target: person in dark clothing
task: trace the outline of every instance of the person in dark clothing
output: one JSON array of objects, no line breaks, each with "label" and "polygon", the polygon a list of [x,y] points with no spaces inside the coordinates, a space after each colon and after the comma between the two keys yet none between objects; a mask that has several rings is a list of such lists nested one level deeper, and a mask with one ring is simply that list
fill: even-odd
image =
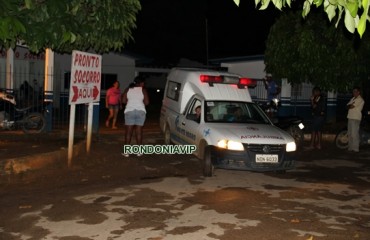
[{"label": "person in dark clothing", "polygon": [[321,149],[322,145],[321,146],[322,138],[322,128],[324,124],[325,120],[326,103],[324,98],[321,93],[321,91],[319,87],[314,87],[312,91],[311,102],[311,106],[313,119],[312,124],[312,130],[310,146],[311,149],[315,148],[320,149]]},{"label": "person in dark clothing", "polygon": [[21,84],[20,89],[20,98],[21,106],[27,106],[31,104],[32,103],[32,99],[33,91],[34,90],[30,84],[26,81],[25,81]]},{"label": "person in dark clothing", "polygon": [[200,105],[196,107],[195,110],[196,118],[196,122],[200,123],[201,117],[201,106]]}]

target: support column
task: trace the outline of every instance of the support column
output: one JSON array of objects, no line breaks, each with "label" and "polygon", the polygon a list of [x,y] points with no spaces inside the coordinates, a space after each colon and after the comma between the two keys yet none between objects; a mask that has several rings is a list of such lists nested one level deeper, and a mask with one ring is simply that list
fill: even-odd
[{"label": "support column", "polygon": [[10,48],[7,50],[6,67],[6,91],[13,92],[14,90],[14,50]]},{"label": "support column", "polygon": [[[93,118],[92,125],[92,133],[97,134],[99,133],[99,129],[100,121],[99,116],[100,118],[100,103],[98,102],[93,102],[93,106],[92,111],[93,111],[93,115],[92,120]],[[85,104],[85,109],[84,126],[84,130],[87,131],[88,129],[88,118],[89,104]]]},{"label": "support column", "polygon": [[93,119],[92,132],[96,134],[98,134],[99,128],[99,124],[100,110],[100,106],[99,102],[94,102],[93,105]]},{"label": "support column", "polygon": [[282,80],[281,78],[281,89],[280,98],[281,104],[279,110],[279,116],[287,116],[291,115],[291,84],[289,83],[287,78],[283,78]]},{"label": "support column", "polygon": [[335,123],[336,121],[336,115],[337,97],[337,93],[332,91],[327,93],[327,109],[326,118],[326,122],[331,123]]},{"label": "support column", "polygon": [[46,49],[45,52],[45,70],[44,75],[45,73],[44,88],[44,100],[46,111],[45,117],[47,123],[46,127],[46,131],[50,131],[52,130],[53,100],[53,88],[54,66],[54,52],[50,49]]}]

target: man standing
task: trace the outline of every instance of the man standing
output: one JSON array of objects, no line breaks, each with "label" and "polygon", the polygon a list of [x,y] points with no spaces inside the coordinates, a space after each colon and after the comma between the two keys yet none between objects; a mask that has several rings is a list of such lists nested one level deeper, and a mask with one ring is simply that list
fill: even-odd
[{"label": "man standing", "polygon": [[271,74],[267,72],[266,77],[264,80],[265,89],[267,90],[267,99],[269,104],[271,103],[272,99],[276,98],[278,94],[279,94],[281,90],[279,86],[273,79]]},{"label": "man standing", "polygon": [[360,123],[362,118],[362,114],[361,112],[363,108],[364,104],[364,100],[361,96],[361,91],[359,87],[354,87],[353,90],[353,97],[349,102],[347,105],[348,113],[347,117],[348,119],[348,136],[349,140],[348,151],[359,152],[359,148],[360,138],[359,133]]},{"label": "man standing", "polygon": [[273,79],[271,74],[267,72],[266,77],[263,82],[264,82],[265,88],[267,91],[267,114],[270,118],[274,117],[274,115],[277,110],[277,103],[274,104],[273,99],[276,99],[281,90],[279,86]]}]

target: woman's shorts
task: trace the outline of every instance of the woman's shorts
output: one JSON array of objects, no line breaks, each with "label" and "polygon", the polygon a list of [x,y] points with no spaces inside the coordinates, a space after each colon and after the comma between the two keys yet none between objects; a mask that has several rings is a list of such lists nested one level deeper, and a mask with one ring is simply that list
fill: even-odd
[{"label": "woman's shorts", "polygon": [[314,116],[313,118],[312,127],[312,131],[321,131],[324,124],[325,120],[324,116]]},{"label": "woman's shorts", "polygon": [[146,118],[146,112],[141,110],[132,110],[134,111],[129,111],[125,113],[125,125],[132,125],[143,126]]},{"label": "woman's shorts", "polygon": [[118,105],[113,105],[109,104],[108,107],[108,109],[117,110],[119,110],[119,105],[117,104]]}]

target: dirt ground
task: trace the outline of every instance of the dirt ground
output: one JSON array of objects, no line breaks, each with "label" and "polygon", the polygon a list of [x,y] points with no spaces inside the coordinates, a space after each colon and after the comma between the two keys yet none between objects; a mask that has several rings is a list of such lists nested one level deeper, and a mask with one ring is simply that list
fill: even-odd
[{"label": "dirt ground", "polygon": [[67,136],[62,136],[58,133],[43,134],[35,135],[25,135],[21,132],[13,132],[15,131],[1,134],[0,145],[0,151],[1,159],[10,159],[28,156],[36,155],[42,153],[56,151],[68,147],[68,141]]},{"label": "dirt ground", "polygon": [[[9,159],[36,155],[42,153],[46,153],[68,148],[68,137],[69,132],[67,126],[64,128],[53,129],[53,131],[48,133],[34,134],[24,134],[21,130],[11,131],[0,131],[0,161],[4,159]],[[101,122],[97,133],[93,133],[92,139],[93,143],[97,143],[102,139],[107,138],[116,138],[123,142],[124,129],[123,118],[122,113],[118,121],[118,129],[114,130],[110,128],[105,127],[104,123],[105,115],[101,116]],[[160,130],[158,124],[158,119],[154,115],[145,123],[145,131],[156,132],[159,134]],[[86,131],[80,126],[76,126],[74,138],[74,144],[87,139],[86,138]],[[96,147],[93,151],[100,151],[100,148]]]},{"label": "dirt ground", "polygon": [[[67,168],[67,160],[62,164],[55,165],[39,170],[25,172],[17,175],[0,175],[0,195],[1,203],[0,214],[3,220],[0,224],[4,226],[10,232],[24,232],[36,237],[31,239],[40,239],[46,234],[44,229],[34,227],[34,217],[22,220],[14,217],[20,212],[25,212],[40,208],[51,203],[59,204],[59,208],[52,208],[46,215],[52,220],[59,221],[75,217],[74,212],[79,207],[78,214],[84,213],[91,222],[99,221],[98,204],[92,204],[92,209],[84,207],[76,201],[72,201],[73,197],[102,191],[111,187],[128,187],[137,184],[159,182],[165,178],[176,177],[185,178],[193,184],[199,184],[202,180],[201,166],[200,161],[189,161],[189,156],[183,155],[145,155],[140,157],[132,156],[125,158],[121,155],[121,150],[124,132],[123,125],[119,125],[119,130],[114,130],[102,127],[99,134],[93,137],[91,153],[87,155],[82,155],[74,159],[71,167]],[[18,140],[14,141],[1,137],[1,150],[1,158],[26,152],[30,155],[67,147],[67,135],[59,133],[55,135],[31,136],[17,136]],[[240,195],[240,202],[228,205],[233,213],[240,210],[236,207],[245,204],[247,198],[250,205],[256,205],[267,200],[263,194],[250,199],[251,191],[246,189],[240,193],[235,189],[219,189],[214,196],[204,192],[191,198],[185,198],[185,204],[197,202],[212,206],[221,212],[225,212],[225,203],[221,198],[219,206],[213,201],[223,195],[228,200],[231,191]],[[327,174],[328,168],[313,167],[315,171],[297,173],[297,177],[306,182],[316,182],[318,178],[325,182],[338,181],[342,183],[355,182],[358,188],[367,188],[357,179],[352,179],[346,168],[329,170],[331,174]],[[297,160],[308,162],[323,159],[340,159],[342,155],[350,156],[343,150],[339,151],[334,146],[332,142],[326,141],[322,150],[311,150],[303,149],[297,152]],[[140,211],[127,220],[130,224],[126,227],[133,230],[145,226],[153,226],[159,229],[163,227],[163,220],[169,217],[170,213],[161,214],[144,211]],[[153,206],[155,202],[165,201],[168,196],[151,191],[147,193],[140,192],[137,196],[126,199],[125,204],[137,206]],[[163,137],[159,130],[156,121],[147,122],[144,133],[144,142],[151,144],[163,144]],[[367,234],[364,227],[354,225],[355,239],[363,239],[355,236],[363,236]],[[258,211],[247,211],[243,213],[244,218],[260,217],[262,209]],[[170,233],[177,234],[198,230],[193,228],[177,228]],[[0,239],[20,239],[0,230]],[[236,237],[235,233],[231,231],[221,239],[246,239]],[[291,219],[291,224],[297,224],[297,220],[293,216],[291,212],[286,212],[286,219]],[[241,236],[258,236],[259,232],[251,232],[251,228],[247,228],[249,232],[243,232]],[[265,239],[298,239],[293,233],[294,237],[280,236]],[[307,224],[309,229],[319,226],[317,222],[301,222]],[[271,229],[280,227],[269,224],[269,231],[265,226],[263,231],[267,231],[272,234]],[[108,197],[104,196],[96,199],[96,203],[104,202]],[[88,239],[75,236],[61,239]],[[278,200],[272,199],[270,204],[275,207]],[[323,209],[318,207],[317,212],[323,214]],[[313,199],[319,192],[313,192]],[[348,238],[327,238],[331,239],[350,239]],[[282,174],[281,178],[291,176]],[[262,214],[262,218],[266,220],[266,215]],[[305,214],[303,219],[310,219]],[[284,205],[287,209],[291,207]],[[269,187],[273,188],[273,184]]]},{"label": "dirt ground", "polygon": [[[123,123],[118,125],[118,129],[115,130],[101,126],[97,134],[93,134],[90,155],[80,155],[72,160],[72,166],[68,168],[67,159],[56,164],[39,170],[29,171],[16,175],[5,175],[0,174],[0,186],[37,182],[38,186],[45,185],[66,185],[89,181],[112,178],[115,176],[119,177],[123,175],[128,178],[141,178],[141,170],[131,170],[140,165],[140,161],[145,161],[151,158],[150,156],[143,156],[139,158],[135,156],[125,159],[121,154],[121,149],[123,144],[124,128]],[[33,156],[62,149],[68,149],[68,131],[64,130],[45,134],[33,135],[26,135],[19,131],[0,132],[0,160],[19,158],[27,156]],[[153,144],[163,143],[163,138],[160,132],[158,125],[154,120],[146,123],[144,130],[144,143]],[[75,144],[80,143],[86,139],[86,132],[75,132]],[[135,136],[133,136],[132,143],[135,143]],[[128,171],[123,172],[126,168]],[[158,160],[156,164],[160,164]],[[64,177],[68,174],[68,178]]]}]

